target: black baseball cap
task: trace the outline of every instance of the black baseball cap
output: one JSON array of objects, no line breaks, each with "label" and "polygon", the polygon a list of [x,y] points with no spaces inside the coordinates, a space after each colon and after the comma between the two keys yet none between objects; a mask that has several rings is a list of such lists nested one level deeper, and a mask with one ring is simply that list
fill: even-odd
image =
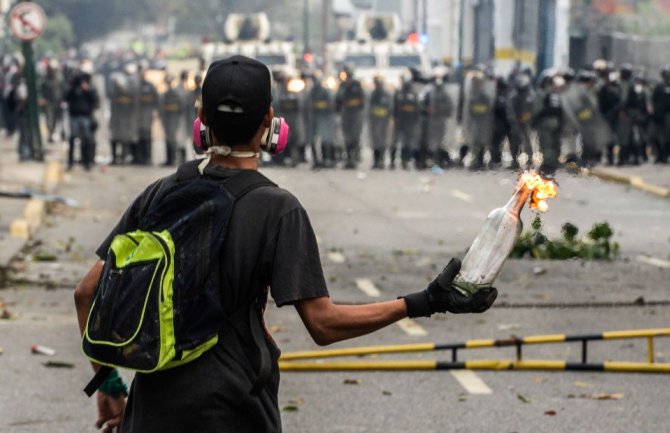
[{"label": "black baseball cap", "polygon": [[213,62],[209,67],[202,88],[202,106],[209,125],[217,138],[221,141],[228,144],[236,144],[249,140],[257,130],[272,101],[270,72],[266,65],[256,60],[243,56],[238,55]]}]

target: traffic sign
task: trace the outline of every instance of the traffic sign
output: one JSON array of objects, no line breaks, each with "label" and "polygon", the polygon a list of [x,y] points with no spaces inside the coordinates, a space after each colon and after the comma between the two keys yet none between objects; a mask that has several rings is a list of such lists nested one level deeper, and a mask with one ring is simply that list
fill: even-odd
[{"label": "traffic sign", "polygon": [[46,28],[46,16],[44,10],[37,4],[30,2],[20,2],[10,12],[8,20],[8,26],[11,33],[15,38],[25,42],[32,41],[40,36]]}]

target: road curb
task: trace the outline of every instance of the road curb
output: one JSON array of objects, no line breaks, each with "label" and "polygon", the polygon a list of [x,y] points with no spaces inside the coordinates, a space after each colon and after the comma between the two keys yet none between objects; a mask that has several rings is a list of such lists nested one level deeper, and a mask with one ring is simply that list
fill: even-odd
[{"label": "road curb", "polygon": [[606,181],[628,185],[639,190],[665,198],[670,198],[670,188],[660,186],[648,183],[641,176],[628,175],[604,168],[595,167],[589,171],[589,175],[599,178]]},{"label": "road curb", "polygon": [[[30,199],[26,204],[20,217],[16,218],[11,222],[9,230],[9,238],[3,241],[2,250],[2,254],[0,254],[0,288],[5,286],[7,281],[9,267],[12,260],[25,246],[27,242],[41,225],[46,217],[47,211],[46,201],[37,199]],[[44,191],[48,193],[54,192],[63,179],[63,170],[62,165],[59,161],[55,160],[46,162],[43,168],[42,176],[43,180],[42,183]]]}]

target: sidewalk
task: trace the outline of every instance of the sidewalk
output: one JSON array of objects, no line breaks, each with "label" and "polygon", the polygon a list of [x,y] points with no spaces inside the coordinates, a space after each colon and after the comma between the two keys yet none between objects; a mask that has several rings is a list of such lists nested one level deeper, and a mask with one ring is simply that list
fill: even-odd
[{"label": "sidewalk", "polygon": [[[46,206],[42,200],[23,198],[10,198],[0,196],[0,288],[4,283],[11,259],[21,250],[42,221],[46,212]],[[47,162],[19,162],[16,147],[17,136],[8,138],[0,131],[0,177],[0,192],[18,193],[27,188],[39,192],[53,192],[62,175],[59,162],[51,160],[47,157]]]},{"label": "sidewalk", "polygon": [[609,167],[603,166],[599,166],[590,170],[590,175],[597,177],[604,180],[624,184],[643,191],[662,197],[670,198],[670,165],[656,164],[647,163],[637,166]]}]

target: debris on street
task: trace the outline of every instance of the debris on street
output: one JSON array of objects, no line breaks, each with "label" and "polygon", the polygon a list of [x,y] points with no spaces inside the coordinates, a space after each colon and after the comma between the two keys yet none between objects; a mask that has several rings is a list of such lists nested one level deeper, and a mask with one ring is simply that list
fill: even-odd
[{"label": "debris on street", "polygon": [[588,393],[586,394],[582,394],[576,395],[572,394],[568,395],[568,398],[575,398],[595,400],[620,400],[624,397],[624,393]]},{"label": "debris on street", "polygon": [[31,353],[49,356],[55,356],[57,352],[53,349],[46,346],[35,344],[33,344],[31,348]]},{"label": "debris on street", "polygon": [[63,368],[70,369],[74,368],[74,364],[73,363],[58,361],[49,361],[43,364],[43,365],[48,368]]}]

